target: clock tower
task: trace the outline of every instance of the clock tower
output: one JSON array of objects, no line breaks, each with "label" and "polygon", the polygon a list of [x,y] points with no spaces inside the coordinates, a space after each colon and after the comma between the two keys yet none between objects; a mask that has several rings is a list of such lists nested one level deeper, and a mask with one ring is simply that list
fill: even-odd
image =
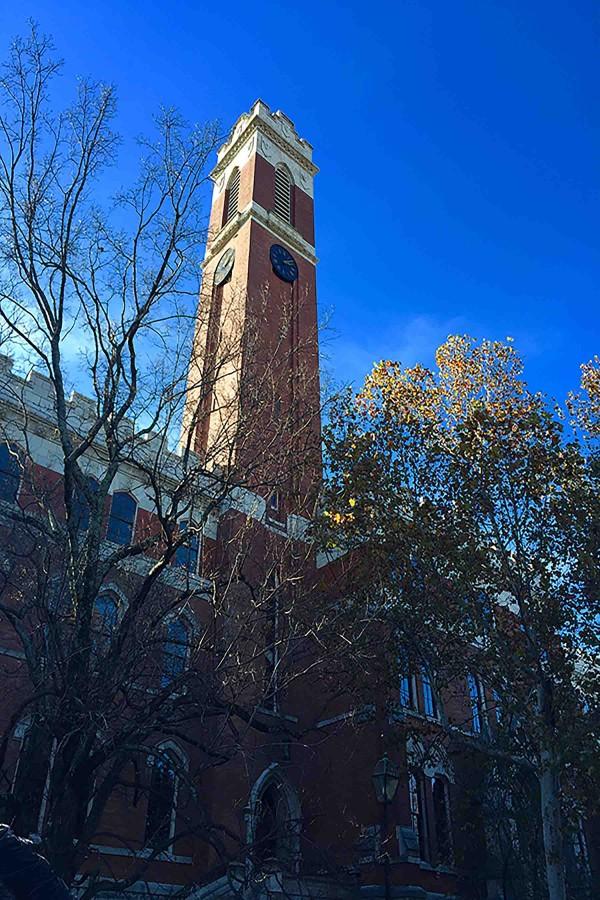
[{"label": "clock tower", "polygon": [[230,135],[217,154],[217,163],[211,175],[214,185],[209,230],[181,441],[201,455],[207,466],[235,467],[245,482],[271,502],[275,513],[300,512],[307,506],[320,476],[320,414],[313,194],[313,180],[317,170],[312,161],[312,146],[298,135],[292,121],[280,111],[273,112],[260,99],[236,123]]}]

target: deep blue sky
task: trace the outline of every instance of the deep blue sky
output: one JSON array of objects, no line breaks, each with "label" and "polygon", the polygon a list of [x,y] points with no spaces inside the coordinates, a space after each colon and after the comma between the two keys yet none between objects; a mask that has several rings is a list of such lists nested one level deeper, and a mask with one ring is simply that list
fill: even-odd
[{"label": "deep blue sky", "polygon": [[[325,351],[339,380],[359,379],[377,358],[430,362],[435,346],[453,331],[501,339],[510,334],[525,355],[531,384],[559,396],[578,383],[578,365],[600,350],[599,302],[600,266],[600,6],[596,0],[398,0],[394,2],[238,2],[107,0],[101,3],[32,1],[4,6],[0,23],[1,54],[30,15],[51,34],[67,63],[60,90],[72,89],[74,76],[87,73],[119,85],[121,131],[129,139],[144,129],[159,104],[178,105],[190,120],[220,117],[227,126],[258,97],[292,117],[301,135],[313,142],[319,173],[316,190],[319,296],[322,316],[332,311],[330,324],[336,335]],[[134,148],[125,142],[122,162]]]}]

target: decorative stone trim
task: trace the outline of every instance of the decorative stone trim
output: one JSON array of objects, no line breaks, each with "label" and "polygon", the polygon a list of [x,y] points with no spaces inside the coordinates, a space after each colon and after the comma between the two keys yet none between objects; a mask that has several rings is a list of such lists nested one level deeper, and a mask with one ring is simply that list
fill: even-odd
[{"label": "decorative stone trim", "polygon": [[367,704],[359,708],[351,710],[333,717],[321,720],[316,724],[316,728],[323,728],[335,724],[350,720],[354,720],[358,724],[363,724],[373,719],[375,712],[375,706],[372,704]]},{"label": "decorative stone trim", "polygon": [[243,128],[237,137],[233,139],[223,155],[219,160],[210,174],[210,178],[214,181],[221,175],[243,147],[245,143],[253,137],[257,131],[266,135],[272,143],[279,147],[313,178],[318,172],[318,167],[294,146],[291,141],[286,139],[260,116],[254,115],[250,120],[247,127]]},{"label": "decorative stone trim", "polygon": [[247,221],[251,219],[257,222],[275,237],[283,241],[313,265],[319,263],[314,251],[314,246],[308,243],[292,226],[285,222],[273,212],[266,210],[253,200],[244,210],[238,212],[214,237],[203,261],[202,268],[204,270],[238,232]]}]

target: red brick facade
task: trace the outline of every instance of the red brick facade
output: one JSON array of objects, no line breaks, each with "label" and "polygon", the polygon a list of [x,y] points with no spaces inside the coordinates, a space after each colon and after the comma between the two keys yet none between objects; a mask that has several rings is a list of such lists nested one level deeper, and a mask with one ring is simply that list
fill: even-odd
[{"label": "red brick facade", "polygon": [[[310,666],[309,639],[302,640],[290,655],[303,677],[290,680],[270,708],[261,699],[254,663],[246,671],[225,674],[218,667],[218,643],[198,660],[199,675],[237,679],[237,700],[255,712],[252,727],[242,717],[236,722],[235,750],[228,762],[214,761],[219,752],[226,757],[233,733],[222,731],[220,718],[189,721],[190,744],[177,750],[178,740],[157,733],[156,740],[185,754],[194,789],[180,787],[179,801],[198,828],[148,865],[143,880],[151,885],[150,896],[163,896],[171,885],[195,884],[194,898],[211,894],[232,897],[237,892],[344,898],[383,896],[387,874],[389,898],[485,897],[469,891],[456,868],[461,838],[456,827],[456,771],[462,758],[441,752],[428,761],[417,778],[419,749],[415,742],[408,747],[404,722],[411,721],[425,745],[435,739],[441,699],[446,718],[462,734],[463,763],[480,736],[475,733],[467,685],[460,684],[451,696],[431,701],[420,673],[411,673],[406,698],[397,684],[381,686],[376,660],[364,680],[348,678],[341,663],[324,668]],[[247,559],[242,573],[250,582],[263,580],[274,558],[279,565],[299,566],[293,589],[309,598],[330,594],[339,600],[347,560],[323,563],[302,540],[302,527],[310,516],[320,477],[319,359],[317,338],[316,267],[312,178],[316,172],[308,145],[299,139],[292,124],[260,102],[242,119],[219,155],[190,384],[215,363],[224,333],[234,351],[231,377],[240,389],[235,393],[236,421],[241,423],[236,463],[240,468],[257,459],[245,496],[216,511],[213,526],[205,530],[187,613],[199,630],[215,629],[210,586],[236,567],[243,540]],[[138,785],[151,776],[130,766],[124,770],[121,787],[109,799],[94,848],[83,868],[101,865],[108,876],[121,877],[131,871],[143,853],[148,797]],[[253,883],[249,859],[266,808],[269,785],[276,785],[280,813],[283,803],[287,832],[284,860],[277,861],[276,847]],[[200,457],[208,457],[220,425],[214,422],[223,386],[216,380],[211,396],[199,399],[192,387],[183,431]],[[377,802],[372,785],[372,770],[385,752],[400,767],[400,786],[387,808]],[[11,689],[0,697],[0,716],[4,733],[10,732],[7,754],[9,777],[13,777],[23,739],[15,731],[15,695]],[[291,173],[290,223],[280,219],[275,211],[274,178],[278,164]],[[24,663],[17,643],[7,633],[0,638],[4,678],[15,682]],[[269,250],[281,244],[296,261],[297,277],[292,282],[276,275]],[[148,534],[158,527],[155,511],[138,505],[134,536]],[[238,207],[226,222],[227,184],[236,166],[240,172]],[[235,250],[234,265],[223,284],[215,285],[215,271],[227,250]],[[58,482],[59,474],[33,457],[36,484]],[[176,598],[189,593],[189,585],[165,578],[164,591]],[[483,691],[485,727],[494,730],[493,698]],[[116,570],[107,588],[126,592],[129,579]],[[21,506],[36,505],[24,478],[18,501]],[[239,608],[250,601],[240,579]],[[299,461],[291,475],[281,459]],[[3,543],[10,546],[10,526],[5,521]],[[208,821],[214,831],[208,841],[203,830]],[[269,502],[277,491],[276,509]]]}]

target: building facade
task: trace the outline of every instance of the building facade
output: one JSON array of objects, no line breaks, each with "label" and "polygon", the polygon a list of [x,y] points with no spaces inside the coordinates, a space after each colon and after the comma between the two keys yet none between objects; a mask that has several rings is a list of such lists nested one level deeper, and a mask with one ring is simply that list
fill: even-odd
[{"label": "building facade", "polygon": [[[481,745],[495,728],[495,702],[475,675],[448,698],[439,697],[427,671],[411,672],[369,696],[368,685],[349,675],[333,644],[321,653],[317,620],[347,577],[346,561],[315,554],[307,534],[320,480],[320,413],[313,163],[311,146],[298,135],[290,119],[259,101],[240,118],[218,155],[198,319],[179,451],[158,450],[152,435],[113,475],[103,508],[93,510],[93,495],[105,472],[105,448],[99,436],[85,453],[85,475],[90,479],[76,531],[89,529],[89,507],[97,516],[102,559],[112,559],[91,614],[89,656],[104,674],[100,683],[92,663],[85,690],[112,711],[90,728],[91,754],[118,744],[120,770],[101,795],[107,769],[116,759],[107,752],[86,792],[87,833],[78,861],[82,892],[93,872],[104,896],[169,896],[190,885],[192,898],[251,896],[441,898],[502,896],[503,849],[476,814],[465,812],[457,786],[478,771]],[[52,555],[44,556],[33,521],[41,507],[60,523],[64,517],[63,450],[56,439],[54,385],[36,371],[20,378],[3,356],[1,390],[3,433],[0,479],[3,531],[3,603],[6,611],[0,646],[6,690],[1,701],[5,811],[19,833],[44,835],[59,780],[53,781],[63,741],[36,727],[43,715],[20,708],[33,673],[44,686],[44,657],[65,593],[73,576]],[[155,575],[164,498],[179,493],[185,464],[194,470],[193,500],[178,517],[179,543]],[[92,402],[74,393],[68,404],[74,431],[96,414]],[[138,630],[132,609],[143,594],[147,630]],[[131,663],[106,694],[107,673],[118,670],[124,653]],[[442,719],[456,731],[453,745],[436,741]],[[59,627],[71,637],[68,608]],[[517,823],[509,826],[509,841],[518,842]],[[24,604],[28,611],[21,627],[17,617]],[[27,629],[34,628],[37,642],[28,643]],[[30,598],[43,595],[43,612]],[[115,703],[124,709],[113,726]],[[135,544],[141,549],[129,558],[126,548]],[[476,829],[464,833],[460,817]],[[41,652],[39,668],[30,658]]]}]

